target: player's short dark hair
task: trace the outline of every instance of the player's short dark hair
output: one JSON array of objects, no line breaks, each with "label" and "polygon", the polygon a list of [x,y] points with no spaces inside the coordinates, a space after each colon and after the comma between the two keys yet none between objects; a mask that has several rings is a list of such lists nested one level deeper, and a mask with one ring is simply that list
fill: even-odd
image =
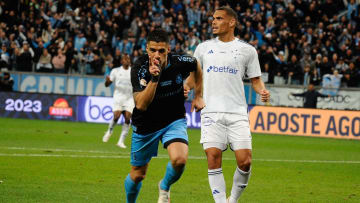
[{"label": "player's short dark hair", "polygon": [[149,33],[147,37],[147,43],[149,43],[151,41],[158,42],[156,43],[162,42],[169,43],[169,38],[168,34],[165,30],[158,28],[154,30]]},{"label": "player's short dark hair", "polygon": [[236,21],[238,21],[238,16],[237,14],[231,7],[227,6],[222,6],[218,8],[217,7],[216,11],[221,10],[225,11],[228,16],[235,18]]}]

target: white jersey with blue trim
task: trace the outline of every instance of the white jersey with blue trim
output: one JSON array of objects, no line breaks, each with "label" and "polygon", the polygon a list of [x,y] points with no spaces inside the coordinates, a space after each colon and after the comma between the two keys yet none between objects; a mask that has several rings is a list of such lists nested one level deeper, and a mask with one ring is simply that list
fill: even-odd
[{"label": "white jersey with blue trim", "polygon": [[248,78],[261,77],[261,71],[257,51],[253,46],[236,38],[232,41],[228,42],[222,42],[217,37],[199,44],[195,51],[194,55],[201,64],[203,71],[203,83],[204,85],[203,96],[206,106],[202,111],[202,113],[210,113],[217,112],[241,114],[247,114],[247,104],[244,89],[243,80],[246,74]]},{"label": "white jersey with blue trim", "polygon": [[110,76],[109,76],[114,85],[114,91],[113,98],[118,101],[121,102],[126,102],[130,100],[133,100],[133,94],[131,80],[131,67],[127,68],[129,69],[124,69],[122,65],[121,67],[115,68],[111,70]]}]

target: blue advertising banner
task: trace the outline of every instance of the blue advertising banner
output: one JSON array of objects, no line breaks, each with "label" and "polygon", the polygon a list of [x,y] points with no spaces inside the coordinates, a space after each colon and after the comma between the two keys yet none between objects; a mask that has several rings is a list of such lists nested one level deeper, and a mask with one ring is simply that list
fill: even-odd
[{"label": "blue advertising banner", "polygon": [[28,92],[49,93],[62,94],[77,95],[100,96],[112,96],[113,92],[113,86],[106,88],[104,84],[104,78],[100,77],[94,77],[72,76],[60,75],[58,76],[54,75],[32,74],[11,74],[14,79],[14,91]]},{"label": "blue advertising banner", "polygon": [[65,93],[72,95],[77,95],[98,96],[112,96],[113,94],[113,86],[107,87],[105,87],[104,82],[104,78],[94,78],[86,77],[74,76],[70,76],[69,78],[68,76],[67,87],[67,92]]},{"label": "blue advertising banner", "polygon": [[66,92],[66,77],[64,76],[51,76],[41,75],[27,74],[23,74],[21,75],[20,84],[20,89],[18,89],[22,92],[31,92],[46,93],[50,93],[65,94]]},{"label": "blue advertising banner", "polygon": [[[86,122],[105,123],[109,123],[113,117],[112,109],[113,103],[113,97],[101,97],[89,96],[91,97],[83,96],[77,96],[78,105],[77,112],[78,117],[78,121]],[[187,125],[190,128],[200,128],[200,112],[190,112],[191,108],[191,102],[185,102]],[[124,122],[123,115],[119,120],[120,124]]]}]

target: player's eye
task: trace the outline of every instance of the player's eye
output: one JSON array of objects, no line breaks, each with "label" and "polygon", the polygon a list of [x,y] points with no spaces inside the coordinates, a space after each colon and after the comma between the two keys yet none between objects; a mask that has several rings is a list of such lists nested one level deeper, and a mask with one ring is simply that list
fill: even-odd
[{"label": "player's eye", "polygon": [[166,50],[164,49],[159,49],[159,51],[158,49],[159,53],[162,53],[160,54],[165,53]]}]

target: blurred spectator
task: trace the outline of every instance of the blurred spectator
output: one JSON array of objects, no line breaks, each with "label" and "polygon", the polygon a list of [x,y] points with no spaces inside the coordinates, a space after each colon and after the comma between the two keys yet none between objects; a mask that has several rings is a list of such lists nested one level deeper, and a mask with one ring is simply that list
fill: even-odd
[{"label": "blurred spectator", "polygon": [[343,57],[339,58],[338,62],[335,67],[336,70],[341,73],[345,72],[348,68],[349,67],[348,64],[345,63],[343,58],[341,58]]},{"label": "blurred spectator", "polygon": [[292,54],[290,63],[288,65],[289,68],[288,73],[288,77],[287,84],[290,84],[299,85],[301,80],[302,72],[301,66],[299,64],[297,60],[297,56]]},{"label": "blurred spectator", "polygon": [[0,91],[13,91],[13,87],[14,81],[10,74],[6,68],[1,68],[1,73],[2,73],[0,77]]},{"label": "blurred spectator", "polygon": [[110,75],[110,73],[113,68],[113,63],[112,62],[108,62],[110,63],[106,64],[105,72],[104,75],[105,77]]},{"label": "blurred spectator", "polygon": [[0,54],[1,54],[0,57],[0,68],[8,68],[9,66],[10,55],[7,49],[7,47],[5,43],[3,43],[1,47]]},{"label": "blurred spectator", "polygon": [[121,65],[121,51],[118,49],[116,49],[115,52],[115,56],[113,58],[113,66],[116,67],[120,67]]},{"label": "blurred spectator", "polygon": [[305,86],[309,85],[310,83],[310,76],[311,72],[310,74],[311,69],[310,64],[306,64],[304,68],[304,71],[302,81],[302,85]]},{"label": "blurred spectator", "polygon": [[344,87],[357,87],[357,81],[356,81],[357,79],[355,75],[351,75],[351,72],[350,71],[346,71],[345,70],[344,75],[341,80],[341,86]]},{"label": "blurred spectator", "polygon": [[328,62],[328,57],[326,56],[324,56],[322,60],[322,63],[320,65],[320,74],[323,76],[327,74],[329,74],[333,71],[331,69],[331,65],[329,61]]},{"label": "blurred spectator", "polygon": [[102,75],[103,75],[103,67],[104,63],[103,59],[98,56],[100,55],[94,54],[94,57],[90,64],[91,69],[91,73],[89,74]]},{"label": "blurred spectator", "polygon": [[33,61],[34,52],[32,50],[29,46],[27,41],[24,41],[23,44],[22,49],[20,50],[17,49],[16,52],[17,57],[16,58],[16,62],[17,66],[16,70],[21,71],[28,71],[28,72],[32,71],[32,67],[33,65],[32,61]]},{"label": "blurred spectator", "polygon": [[54,72],[57,73],[65,73],[65,65],[66,57],[63,53],[63,51],[59,48],[57,52],[57,56],[56,54],[52,59],[52,63],[54,67]]},{"label": "blurred spectator", "polygon": [[180,0],[173,0],[172,4],[171,6],[173,10],[174,8],[174,12],[177,13],[183,10],[184,6]]},{"label": "blurred spectator", "polygon": [[349,0],[343,0],[344,3],[347,8],[347,19],[350,20],[351,20],[352,16],[356,16],[358,15],[359,3],[359,2],[357,3],[353,0],[347,1]]},{"label": "blurred spectator", "polygon": [[317,68],[315,68],[311,70],[310,74],[309,83],[310,83],[316,86],[320,85],[320,84],[322,80],[320,73],[319,73]]},{"label": "blurred spectator", "polygon": [[86,38],[85,38],[83,33],[82,31],[78,31],[78,33],[75,37],[74,46],[77,52],[78,51],[82,51],[86,42],[87,42]]},{"label": "blurred spectator", "polygon": [[308,90],[302,93],[294,94],[296,93],[291,93],[291,95],[296,96],[303,97],[304,99],[304,103],[303,107],[306,108],[317,108],[317,98],[320,97],[330,97],[330,95],[328,95],[322,94],[315,90],[315,89],[314,85],[310,83],[308,86]]},{"label": "blurred spectator", "polygon": [[333,96],[337,95],[338,90],[339,90],[341,84],[341,80],[343,76],[341,73],[340,75],[336,69],[335,71],[334,69],[333,74],[327,74],[323,76],[322,83],[322,93],[327,94]]},{"label": "blurred spectator", "polygon": [[36,66],[36,70],[39,72],[53,72],[53,68],[51,62],[51,55],[49,54],[47,49],[45,48],[42,53],[38,62]]},{"label": "blurred spectator", "polygon": [[94,59],[94,53],[93,53],[91,48],[88,48],[86,51],[86,55],[85,53],[84,59],[86,66],[86,74],[93,74],[95,70],[93,68],[92,70],[91,64]]},{"label": "blurred spectator", "polygon": [[76,51],[73,45],[72,41],[67,41],[66,45],[64,47],[64,52],[66,57],[65,64],[65,73],[71,73],[78,72],[78,68],[75,66],[73,66],[77,64],[73,62],[74,58],[75,54],[76,56]]},{"label": "blurred spectator", "polygon": [[125,53],[131,55],[132,55],[133,50],[133,46],[134,46],[132,42],[127,38],[124,38],[124,39],[120,41],[116,47],[118,49],[123,53]]}]

